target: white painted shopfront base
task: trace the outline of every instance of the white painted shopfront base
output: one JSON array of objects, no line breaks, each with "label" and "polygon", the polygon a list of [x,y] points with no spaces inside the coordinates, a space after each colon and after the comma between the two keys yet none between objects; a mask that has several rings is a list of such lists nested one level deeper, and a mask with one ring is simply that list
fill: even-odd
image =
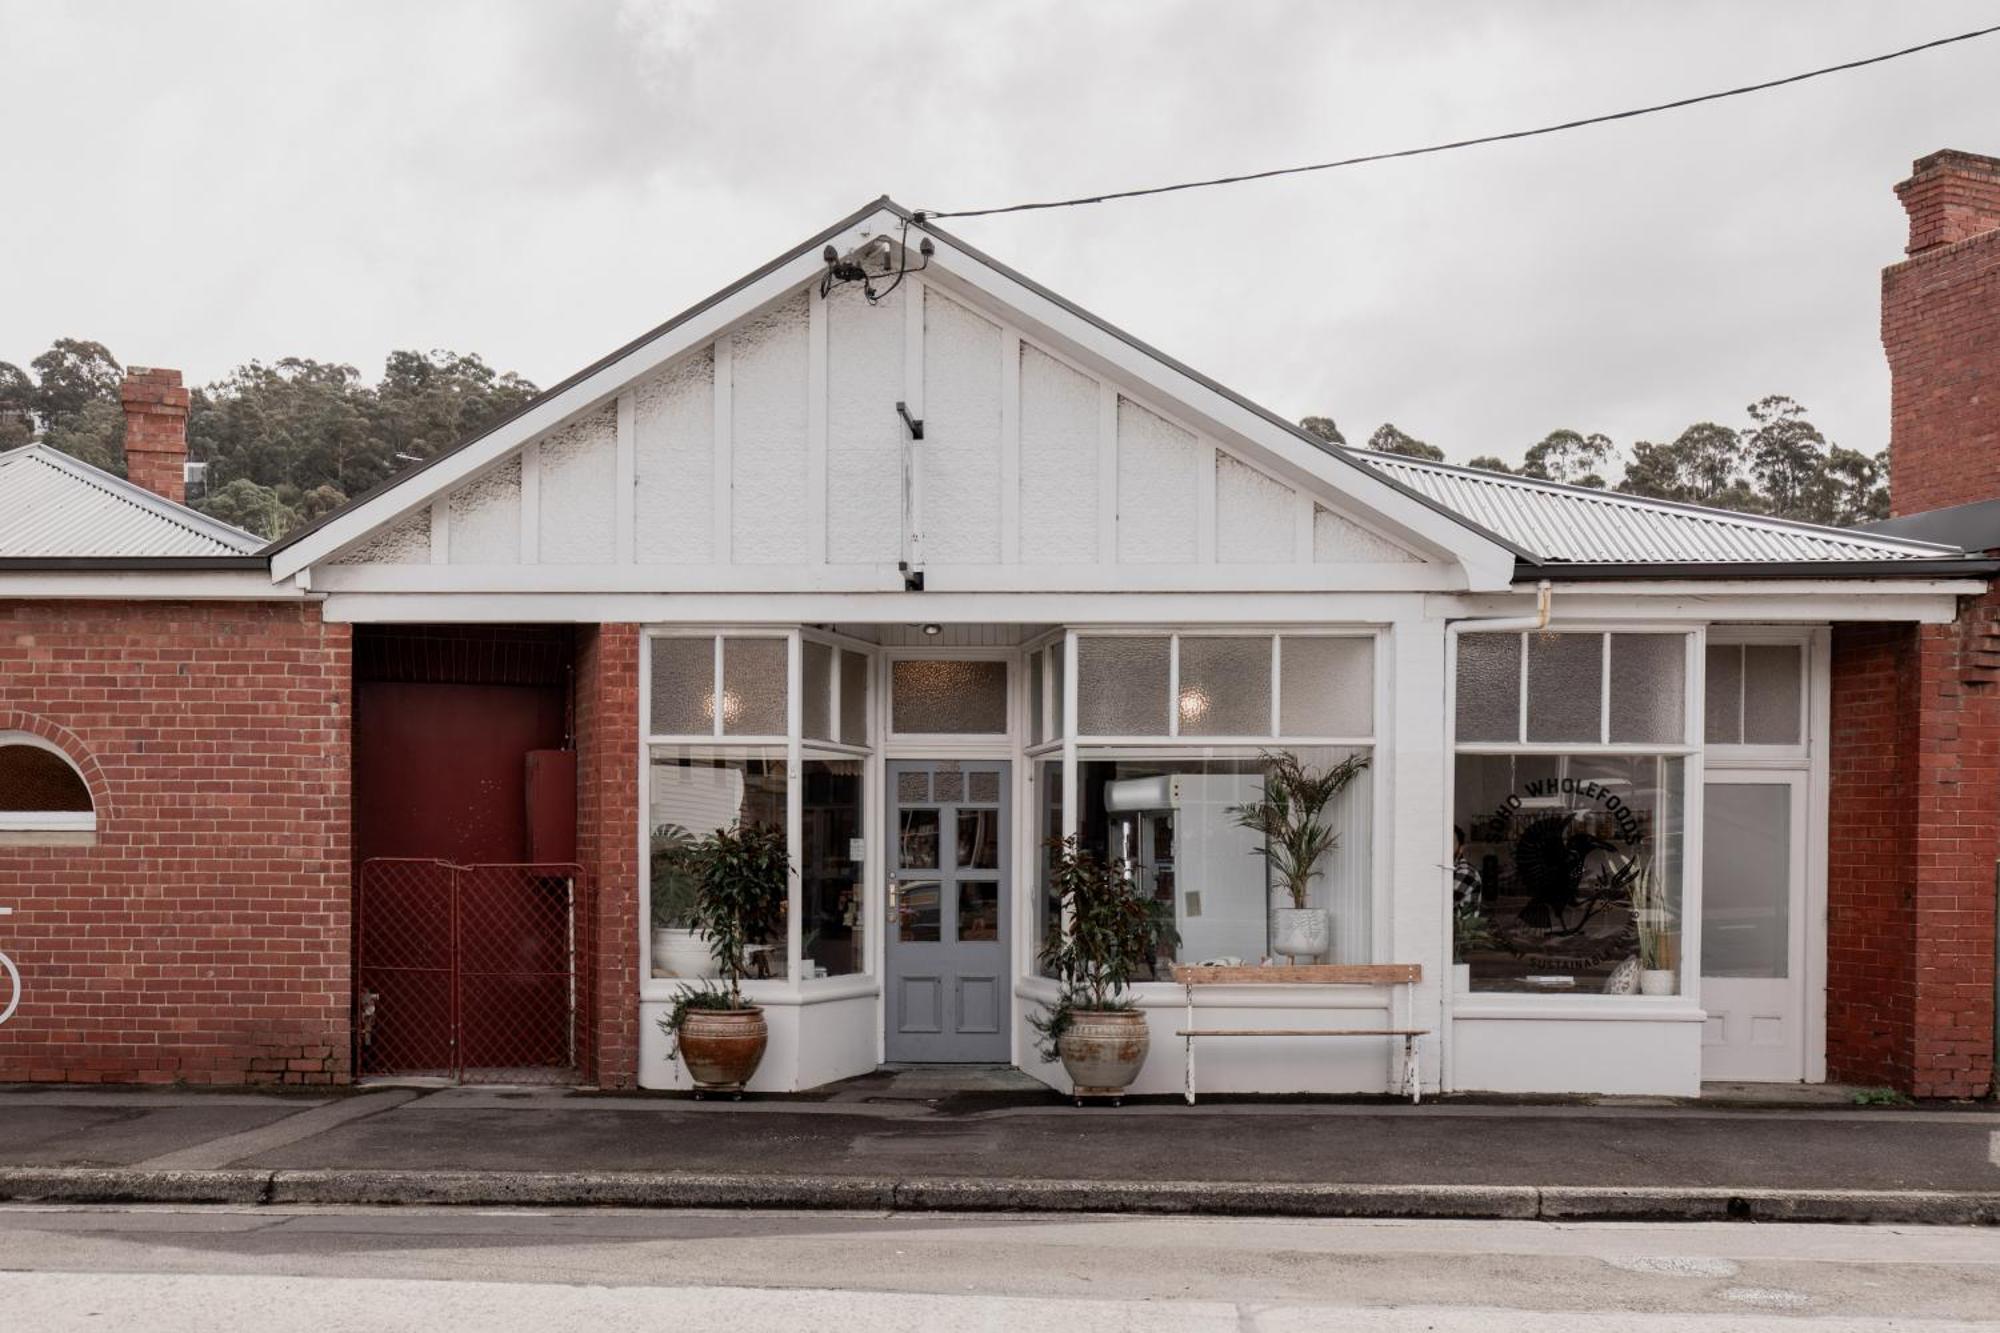
[{"label": "white painted shopfront base", "polygon": [[[762,1007],[770,1036],[766,1053],[747,1089],[754,1092],[792,1093],[872,1072],[878,1065],[880,1017],[877,987],[871,977],[822,981],[801,992],[787,991],[780,982],[745,986],[746,995]],[[670,1007],[666,999],[641,1001],[638,1083],[648,1090],[691,1090],[685,1065],[667,1059],[670,1040],[657,1026]]]},{"label": "white painted shopfront base", "polygon": [[[1197,1091],[1201,1093],[1317,1094],[1373,1094],[1395,1091],[1400,1075],[1401,1039],[1365,1037],[1233,1037],[1196,1040]],[[1274,1004],[1268,988],[1204,986],[1197,1009],[1197,1025],[1210,1028],[1350,1029],[1392,1027],[1389,992],[1378,988],[1319,988]],[[1185,1043],[1176,1033],[1187,1026],[1185,993],[1180,987],[1148,986],[1137,999],[1148,1020],[1151,1045],[1147,1062],[1129,1092],[1135,1095],[1178,1094],[1184,1091]],[[1022,1069],[1065,1095],[1072,1086],[1061,1064],[1040,1060],[1029,1021],[1055,993],[1052,984],[1028,978],[1015,987]],[[1435,1056],[1426,1057],[1427,1080],[1435,1079]]]},{"label": "white painted shopfront base", "polygon": [[1613,1004],[1527,1007],[1514,1003],[1495,1004],[1461,996],[1450,1023],[1449,1090],[1464,1092],[1550,1093],[1699,1096],[1704,1012],[1680,1002],[1654,1008],[1641,999],[1620,999]]}]

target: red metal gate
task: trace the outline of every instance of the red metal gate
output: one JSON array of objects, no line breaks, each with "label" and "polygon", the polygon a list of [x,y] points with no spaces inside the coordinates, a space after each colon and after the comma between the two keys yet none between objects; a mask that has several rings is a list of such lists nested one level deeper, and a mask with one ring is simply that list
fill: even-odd
[{"label": "red metal gate", "polygon": [[356,980],[355,1067],[362,1075],[432,1076],[470,1083],[573,1083],[592,1068],[588,998],[592,992],[592,888],[584,868],[573,863],[461,865],[433,859],[377,858],[362,862],[357,885],[355,919]]}]

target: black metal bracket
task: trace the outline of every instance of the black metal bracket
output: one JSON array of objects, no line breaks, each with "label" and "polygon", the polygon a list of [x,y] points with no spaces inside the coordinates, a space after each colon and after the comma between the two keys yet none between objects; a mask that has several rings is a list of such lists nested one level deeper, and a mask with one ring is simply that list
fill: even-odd
[{"label": "black metal bracket", "polygon": [[922,420],[913,418],[905,402],[899,400],[896,404],[896,409],[909,431],[913,440],[920,441],[924,439],[924,424]]},{"label": "black metal bracket", "polygon": [[920,570],[912,570],[908,562],[899,562],[899,569],[903,574],[906,592],[920,592],[924,590],[925,573]]}]

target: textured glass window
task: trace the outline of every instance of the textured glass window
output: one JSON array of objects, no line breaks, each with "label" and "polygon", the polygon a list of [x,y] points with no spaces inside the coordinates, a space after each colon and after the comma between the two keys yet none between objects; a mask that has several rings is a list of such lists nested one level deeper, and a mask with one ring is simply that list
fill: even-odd
[{"label": "textured glass window", "polygon": [[722,718],[725,735],[785,735],[788,730],[787,703],[788,643],[782,638],[724,637]]},{"label": "textured glass window", "polygon": [[1041,651],[1029,655],[1028,664],[1027,705],[1028,738],[1030,746],[1040,744],[1045,738],[1044,655]]},{"label": "textured glass window", "polygon": [[1178,713],[1181,736],[1269,736],[1272,728],[1270,689],[1272,640],[1268,636],[1250,637],[1181,636],[1179,643]]},{"label": "textured glass window", "polygon": [[1280,734],[1294,736],[1362,737],[1371,735],[1374,691],[1374,640],[1366,638],[1287,636],[1281,642]]},{"label": "textured glass window", "polygon": [[1168,719],[1169,638],[1163,637],[1120,637],[1081,637],[1078,642],[1078,730],[1081,735],[1167,735]]},{"label": "textured glass window", "polygon": [[1668,634],[1612,634],[1611,641],[1610,741],[1614,743],[1681,742],[1684,734],[1684,692],[1685,636]]},{"label": "textured glass window", "polygon": [[842,650],[841,657],[840,700],[840,740],[847,745],[864,745],[868,743],[867,724],[868,692],[868,658],[862,653]]},{"label": "textured glass window", "polygon": [[714,732],[714,640],[710,637],[672,637],[651,639],[651,733],[661,735],[708,735]]},{"label": "textured glass window", "polygon": [[1800,741],[1801,712],[1803,688],[1802,653],[1796,645],[1751,645],[1744,647],[1743,690],[1743,741],[1747,744],[1797,745]]},{"label": "textured glass window", "polygon": [[1517,634],[1462,634],[1458,641],[1456,687],[1456,729],[1458,742],[1518,741],[1520,737],[1520,702],[1521,638]]},{"label": "textured glass window", "polygon": [[829,740],[834,739],[832,725],[833,712],[832,689],[834,649],[826,644],[806,639],[802,644],[803,656],[802,669],[803,675],[802,722],[804,738]]},{"label": "textured glass window", "polygon": [[1706,651],[1705,739],[1708,744],[1736,744],[1742,741],[1742,677],[1743,669],[1742,646],[1733,644],[1709,645]]},{"label": "textured glass window", "polygon": [[1598,634],[1559,634],[1537,633],[1529,635],[1527,740],[1534,742],[1580,741],[1593,742],[1601,740],[1603,668],[1603,636]]},{"label": "textured glass window", "polygon": [[899,734],[1001,734],[1007,730],[1007,667],[1004,662],[933,659],[906,659],[892,663],[892,729]]},{"label": "textured glass window", "polygon": [[1051,699],[1050,720],[1050,735],[1052,739],[1067,735],[1069,722],[1066,715],[1065,692],[1065,674],[1066,650],[1063,643],[1059,642],[1049,650],[1050,695]]}]

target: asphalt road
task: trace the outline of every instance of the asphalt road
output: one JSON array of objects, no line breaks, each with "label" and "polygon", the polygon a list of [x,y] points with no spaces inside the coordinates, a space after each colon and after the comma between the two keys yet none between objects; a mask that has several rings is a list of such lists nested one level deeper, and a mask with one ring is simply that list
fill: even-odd
[{"label": "asphalt road", "polygon": [[1995,1229],[1702,1225],[1288,1221],[1164,1218],[568,1211],[43,1208],[0,1207],[0,1325],[49,1333],[126,1327],[207,1333],[306,1325],[321,1333],[387,1329],[584,1330],[624,1327],[759,1330],[907,1329],[1238,1330],[1482,1331],[1740,1333],[1807,1326],[1819,1331],[2000,1329],[2000,1237]]}]

